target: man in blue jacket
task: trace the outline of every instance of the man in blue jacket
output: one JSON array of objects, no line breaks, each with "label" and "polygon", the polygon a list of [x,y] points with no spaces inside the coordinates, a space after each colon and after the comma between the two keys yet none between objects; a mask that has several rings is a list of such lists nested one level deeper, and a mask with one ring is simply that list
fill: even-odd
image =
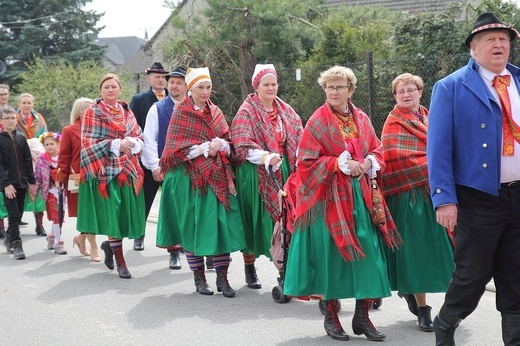
[{"label": "man in blue jacket", "polygon": [[511,42],[518,36],[518,32],[510,26],[506,26],[492,13],[486,13],[479,16],[465,43],[470,48],[471,58],[467,65],[436,83],[433,90],[430,109],[427,153],[431,192],[437,220],[442,225],[455,231],[455,269],[445,296],[445,301],[434,321],[436,345],[455,345],[454,336],[458,324],[475,310],[488,282],[493,278],[496,286],[496,305],[502,316],[502,332],[504,345],[520,345],[520,233],[520,126],[520,72],[518,68],[508,63]]}]

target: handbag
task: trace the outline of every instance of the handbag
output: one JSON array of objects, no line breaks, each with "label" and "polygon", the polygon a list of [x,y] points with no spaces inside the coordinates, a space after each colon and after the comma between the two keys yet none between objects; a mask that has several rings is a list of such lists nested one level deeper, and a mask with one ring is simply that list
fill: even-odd
[{"label": "handbag", "polygon": [[386,222],[386,215],[383,203],[383,197],[376,180],[372,178],[370,182],[371,186],[372,199],[373,207],[372,205],[371,215],[372,221],[375,225],[379,227],[383,226]]},{"label": "handbag", "polygon": [[78,173],[74,173],[74,172],[71,167],[71,172],[73,172],[69,174],[68,179],[67,190],[71,193],[78,193],[79,189],[80,178],[80,174]]}]

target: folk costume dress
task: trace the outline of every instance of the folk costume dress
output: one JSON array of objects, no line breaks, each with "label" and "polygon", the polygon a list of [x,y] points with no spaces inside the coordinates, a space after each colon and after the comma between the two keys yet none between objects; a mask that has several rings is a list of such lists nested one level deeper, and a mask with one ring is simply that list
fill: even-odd
[{"label": "folk costume dress", "polygon": [[391,213],[403,240],[403,245],[396,251],[387,251],[388,270],[392,289],[404,294],[445,292],[454,269],[453,256],[453,248],[445,228],[438,224],[429,191],[427,160],[426,154],[428,110],[421,105],[418,114],[414,114],[405,108],[396,105],[387,117],[382,133],[383,155],[386,164],[386,168],[382,177],[382,190]]},{"label": "folk costume dress", "polygon": [[[41,114],[33,110],[31,112],[31,116],[27,117],[23,116],[19,111],[17,117],[17,130],[21,133],[28,139],[33,138],[37,138],[44,133],[47,132],[47,127],[46,122],[42,114]],[[30,198],[29,194],[26,194],[25,202],[24,207],[24,211],[39,213],[46,210],[45,202],[42,198],[40,190],[38,193],[34,201]]]},{"label": "folk costume dress", "polygon": [[237,200],[231,175],[228,169],[229,161],[223,150],[215,157],[201,155],[193,159],[188,158],[191,147],[211,140],[217,137],[228,141],[229,128],[222,112],[218,107],[209,101],[202,109],[197,109],[189,96],[182,101],[176,105],[168,128],[165,147],[160,162],[161,169],[166,174],[163,183],[157,233],[157,246],[164,247],[182,244],[185,249],[197,256],[217,255],[242,250],[245,246],[244,233]]},{"label": "folk costume dress", "polygon": [[[291,296],[302,296],[323,295],[324,300],[354,297],[359,300],[369,298],[386,297],[391,294],[387,271],[387,266],[383,247],[396,248],[400,243],[400,237],[388,210],[385,205],[386,223],[378,228],[373,224],[370,214],[372,203],[368,173],[374,174],[378,169],[384,170],[381,149],[381,144],[366,114],[352,104],[348,104],[350,112],[346,114],[336,114],[326,102],[310,118],[303,132],[301,143],[298,150],[298,167],[294,176],[297,188],[289,193],[294,196],[296,212],[295,230],[292,236],[285,279],[284,294]],[[337,166],[337,159],[347,147],[352,157],[360,161],[364,158],[372,160],[372,168],[360,179],[342,173]],[[358,154],[363,157],[358,158],[352,144],[358,140]]]},{"label": "folk costume dress", "polygon": [[85,113],[81,128],[81,142],[80,183],[78,195],[78,206],[77,229],[81,232],[106,235],[111,238],[120,239],[126,237],[132,239],[141,237],[144,233],[145,224],[144,211],[144,195],[142,189],[143,173],[139,163],[139,153],[133,153],[130,157],[126,154],[116,155],[111,150],[112,140],[123,139],[127,137],[142,140],[142,132],[126,102],[118,101],[116,109],[111,107],[101,100],[97,100],[95,104],[89,107]]},{"label": "folk costume dress", "polygon": [[57,182],[57,170],[58,156],[52,157],[46,152],[39,155],[35,163],[35,167],[34,172],[36,181],[36,185],[39,191],[41,191],[41,198],[46,204],[47,218],[55,224],[59,224],[58,209],[58,190],[56,186]]},{"label": "folk costume dress", "polygon": [[[81,120],[78,119],[76,122],[63,128],[62,133],[62,139],[60,145],[60,149],[58,165],[61,172],[61,181],[68,185],[68,180],[69,174],[78,173],[80,172],[80,161],[81,143],[80,139],[81,133]],[[67,202],[68,217],[77,217],[78,199],[78,193],[70,193],[68,188],[66,192]]]},{"label": "folk costume dress", "polygon": [[283,157],[282,168],[274,173],[282,187],[289,175],[296,170],[296,151],[300,141],[303,128],[301,120],[292,107],[279,98],[275,99],[272,112],[267,112],[256,94],[251,94],[244,101],[231,124],[230,133],[239,164],[236,170],[237,195],[243,222],[247,247],[243,249],[244,253],[254,253],[256,257],[264,255],[271,259],[270,249],[274,223],[279,220],[280,209],[278,199],[278,187],[265,169],[264,164],[256,164],[248,161],[248,152],[256,150],[269,153],[277,153]]}]

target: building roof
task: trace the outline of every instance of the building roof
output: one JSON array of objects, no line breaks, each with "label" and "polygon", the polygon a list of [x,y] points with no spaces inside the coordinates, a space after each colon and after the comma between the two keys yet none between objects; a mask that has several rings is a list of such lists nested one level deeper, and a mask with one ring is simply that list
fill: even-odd
[{"label": "building roof", "polygon": [[121,65],[134,56],[139,50],[142,47],[146,44],[146,41],[138,37],[134,36],[126,36],[124,37],[115,37],[99,38],[94,41],[94,43],[103,46],[107,46],[107,50],[104,58],[116,67]]},{"label": "building roof", "polygon": [[324,4],[327,6],[339,6],[343,5],[354,6],[372,6],[383,7],[393,11],[402,11],[415,14],[420,13],[435,13],[447,10],[449,9],[450,5],[460,3],[465,4],[479,2],[474,0],[461,0],[457,1],[449,0],[324,0]]}]

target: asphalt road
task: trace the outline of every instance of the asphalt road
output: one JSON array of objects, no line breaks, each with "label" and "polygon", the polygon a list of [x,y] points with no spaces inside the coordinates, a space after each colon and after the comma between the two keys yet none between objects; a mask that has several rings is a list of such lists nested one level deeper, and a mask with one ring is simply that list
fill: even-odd
[{"label": "asphalt road", "polygon": [[[59,256],[46,249],[46,239],[34,234],[34,220],[29,212],[23,216],[30,224],[21,229],[23,243],[27,258],[23,260],[15,260],[1,246],[0,257],[0,311],[0,345],[290,345],[336,345],[340,343],[325,335],[323,320],[316,301],[294,300],[283,305],[273,302],[271,291],[276,284],[277,269],[264,257],[257,260],[257,270],[263,289],[249,290],[245,285],[242,259],[240,253],[234,253],[228,280],[237,293],[236,298],[226,298],[217,292],[214,296],[203,296],[195,292],[192,275],[182,254],[183,269],[176,271],[168,269],[168,252],[155,247],[155,221],[158,205],[157,200],[147,226],[146,249],[140,253],[132,250],[132,240],[124,240],[124,247],[127,264],[133,276],[130,280],[119,279],[116,271],[110,271],[101,263],[92,262],[71,245],[75,234],[75,219],[67,219],[63,232],[68,254]],[[405,301],[395,296],[384,299],[381,309],[370,312],[375,326],[386,335],[385,345],[434,345],[434,334],[419,331],[414,316],[409,313]],[[502,344],[501,338],[500,315],[495,308],[493,291],[486,291],[477,310],[459,326],[456,336],[457,345],[488,346]],[[371,343],[363,336],[355,336],[350,326],[355,303],[353,299],[342,300],[342,309],[339,315],[345,330],[351,336],[346,345],[367,345]],[[430,294],[427,300],[435,315],[443,302],[443,294]],[[209,283],[216,292],[214,269],[207,273]],[[98,236],[98,245],[104,239]]]}]

